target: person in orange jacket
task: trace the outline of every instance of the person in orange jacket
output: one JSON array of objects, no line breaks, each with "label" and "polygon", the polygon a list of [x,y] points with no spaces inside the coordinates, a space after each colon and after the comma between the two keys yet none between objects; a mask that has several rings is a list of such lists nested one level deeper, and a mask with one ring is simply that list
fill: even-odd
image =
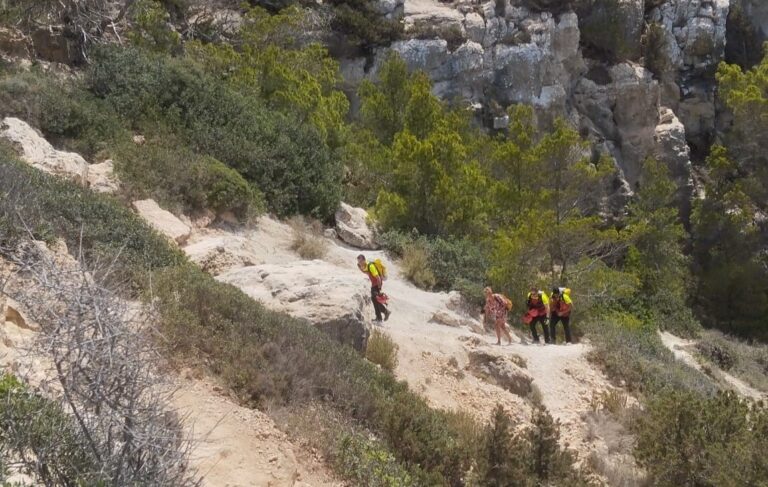
[{"label": "person in orange jacket", "polygon": [[570,326],[570,317],[572,309],[572,300],[570,297],[570,290],[567,288],[554,287],[552,291],[550,302],[551,315],[550,324],[550,334],[552,343],[556,343],[557,322],[562,322],[565,335],[566,344],[571,344],[572,340]]},{"label": "person in orange jacket", "polygon": [[529,292],[527,298],[527,311],[523,318],[523,322],[529,326],[531,331],[533,342],[540,343],[536,324],[540,323],[542,328],[546,345],[550,343],[550,336],[548,322],[550,315],[550,311],[549,300],[546,293],[534,287]]}]

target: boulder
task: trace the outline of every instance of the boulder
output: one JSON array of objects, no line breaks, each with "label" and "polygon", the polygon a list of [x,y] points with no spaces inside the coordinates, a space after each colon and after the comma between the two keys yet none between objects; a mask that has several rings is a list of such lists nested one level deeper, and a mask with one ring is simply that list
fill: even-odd
[{"label": "boulder", "polygon": [[116,192],[119,188],[119,184],[116,176],[114,173],[114,165],[112,160],[108,160],[98,164],[93,164],[88,167],[88,173],[87,178],[89,187],[95,192],[104,193],[111,193]]},{"label": "boulder", "polygon": [[86,185],[88,180],[89,165],[79,154],[68,152],[58,151],[34,129],[24,121],[11,117],[6,117],[0,125],[0,137],[9,141],[18,152],[21,159],[38,169],[48,173],[70,179],[80,184]]},{"label": "boulder", "polygon": [[533,380],[530,374],[519,365],[520,361],[516,361],[511,358],[503,356],[498,356],[482,351],[474,350],[469,352],[469,361],[468,370],[474,375],[482,379],[505,389],[519,396],[524,397],[531,393]]},{"label": "boulder", "polygon": [[198,265],[205,271],[215,276],[234,268],[250,266],[263,262],[254,246],[258,244],[251,239],[241,236],[225,235],[200,240],[184,247],[184,251],[192,262]]},{"label": "boulder", "polygon": [[477,324],[476,320],[465,318],[453,312],[444,310],[439,310],[434,313],[430,320],[430,322],[452,327],[457,327],[477,328]]},{"label": "boulder", "polygon": [[373,232],[368,223],[368,214],[363,208],[355,208],[347,204],[342,202],[340,207],[335,214],[336,224],[336,230],[339,238],[353,247],[364,249],[377,249],[378,247],[375,241]]},{"label": "boulder", "polygon": [[369,333],[369,319],[373,313],[367,281],[356,269],[345,270],[324,261],[299,261],[283,264],[266,264],[229,270],[218,276],[217,280],[234,285],[253,298],[261,301],[271,309],[282,311],[301,319],[305,319],[339,341],[361,351],[365,349]]},{"label": "boulder", "polygon": [[189,226],[185,224],[178,218],[171,213],[163,209],[152,199],[133,201],[133,207],[145,221],[157,231],[166,236],[180,245],[183,245],[190,236],[191,230]]},{"label": "boulder", "polygon": [[464,23],[464,27],[468,39],[477,43],[482,43],[485,37],[486,26],[485,21],[481,15],[475,12],[470,12],[465,16]]}]

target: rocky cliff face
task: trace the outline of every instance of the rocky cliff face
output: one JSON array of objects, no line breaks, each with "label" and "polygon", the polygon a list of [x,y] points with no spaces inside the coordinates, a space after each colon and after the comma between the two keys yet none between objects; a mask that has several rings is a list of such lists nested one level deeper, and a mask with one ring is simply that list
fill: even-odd
[{"label": "rocky cliff face", "polygon": [[[758,32],[768,33],[768,6],[757,0],[584,0],[566,1],[544,0],[492,0],[482,3],[463,1],[444,3],[432,0],[381,1],[381,13],[390,16],[402,14],[407,38],[377,50],[372,59],[342,59],[343,74],[353,86],[365,77],[375,77],[389,51],[397,51],[411,69],[425,70],[434,82],[434,92],[445,99],[465,99],[493,128],[503,128],[505,120],[502,108],[519,102],[535,106],[540,124],[549,124],[557,115],[569,119],[592,141],[596,151],[612,155],[621,176],[613,187],[615,208],[619,208],[637,185],[644,159],[654,156],[667,163],[680,188],[680,202],[684,210],[693,191],[691,155],[708,148],[714,136],[717,116],[714,75],[718,63],[724,59],[727,21],[731,2],[739,2]],[[644,67],[654,67],[654,74]]]}]

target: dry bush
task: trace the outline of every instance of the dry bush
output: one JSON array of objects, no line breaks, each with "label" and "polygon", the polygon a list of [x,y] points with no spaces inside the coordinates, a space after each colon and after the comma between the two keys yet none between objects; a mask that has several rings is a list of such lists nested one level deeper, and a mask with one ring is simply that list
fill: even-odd
[{"label": "dry bush", "polygon": [[[39,436],[30,437],[24,428],[3,428],[0,438],[14,446],[16,456],[21,459],[23,469],[47,485],[140,485],[175,486],[198,485],[197,481],[187,469],[189,443],[183,436],[179,418],[173,413],[170,404],[170,389],[157,373],[160,364],[150,324],[156,321],[141,307],[133,307],[119,297],[118,289],[102,285],[111,270],[109,266],[90,269],[66,256],[54,255],[38,242],[25,241],[14,248],[1,251],[3,257],[13,264],[15,270],[0,283],[0,292],[16,301],[42,329],[32,354],[50,359],[51,366],[46,375],[52,378],[51,401],[71,416],[79,452],[95,470],[69,471],[65,477],[49,475],[53,467],[37,460],[58,449],[58,440],[45,444]],[[66,455],[58,461],[68,462]],[[28,456],[29,449],[37,453]]]},{"label": "dry bush", "polygon": [[628,395],[619,389],[612,389],[607,391],[603,391],[597,394],[593,394],[590,405],[592,410],[596,412],[603,411],[607,411],[614,415],[620,415],[627,408],[628,402]]},{"label": "dry bush", "polygon": [[394,371],[398,363],[397,353],[399,348],[389,335],[378,330],[373,330],[366,347],[366,358],[373,363],[380,365],[384,369],[391,372]]},{"label": "dry bush", "polygon": [[401,265],[402,271],[406,278],[420,288],[425,289],[430,289],[436,285],[436,278],[430,267],[429,253],[423,246],[416,244],[408,244],[404,250]]},{"label": "dry bush", "polygon": [[327,254],[328,248],[327,242],[322,235],[322,225],[316,221],[308,221],[301,216],[292,217],[288,222],[292,230],[293,234],[292,238],[291,249],[297,252],[302,259],[310,260],[321,259]]}]

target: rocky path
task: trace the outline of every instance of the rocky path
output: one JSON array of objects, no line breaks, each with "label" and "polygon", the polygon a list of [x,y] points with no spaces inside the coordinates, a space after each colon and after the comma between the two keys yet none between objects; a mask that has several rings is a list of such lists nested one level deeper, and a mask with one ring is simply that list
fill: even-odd
[{"label": "rocky path", "polygon": [[[381,252],[362,251],[369,260],[380,257],[387,263],[390,275],[383,288],[391,299],[391,318],[380,328],[390,335],[399,347],[397,377],[406,381],[435,407],[464,411],[485,422],[499,403],[520,421],[528,421],[531,411],[531,398],[519,395],[473,373],[469,358],[479,353],[515,362],[523,359],[526,365],[521,374],[529,374],[543,404],[562,425],[562,440],[584,456],[592,450],[582,417],[589,411],[592,395],[611,388],[606,378],[585,359],[590,347],[586,344],[542,346],[522,344],[519,338],[512,345],[494,346],[495,336],[482,333],[480,323],[454,312],[451,294],[421,291],[401,277],[398,265]],[[369,281],[355,266],[356,256],[362,252],[328,239],[328,253],[322,260],[306,261],[290,250],[291,232],[289,226],[263,217],[255,229],[234,234],[210,229],[193,234],[185,250],[193,260],[200,263],[218,260],[226,265],[213,267],[218,279],[235,285],[270,307],[315,321],[325,315],[363,313],[370,326],[372,307],[359,304],[368,295]],[[436,313],[447,315],[449,319],[435,320]]]},{"label": "rocky path", "polygon": [[277,487],[342,486],[340,482],[334,480],[319,456],[295,445],[279,430],[268,416],[260,411],[239,406],[222,394],[222,390],[206,381],[187,377],[179,379],[176,384],[178,388],[174,396],[174,405],[183,416],[186,429],[192,440],[191,464],[202,475],[204,487]]},{"label": "rocky path", "polygon": [[[659,334],[661,339],[664,344],[674,355],[676,359],[681,361],[691,367],[706,374],[701,364],[690,350],[698,343],[694,340],[683,339],[665,331],[660,331]],[[763,400],[768,399],[768,394],[762,392],[752,387],[740,379],[732,375],[725,371],[718,369],[715,373],[727,387],[729,387],[742,396],[756,400]]]}]

